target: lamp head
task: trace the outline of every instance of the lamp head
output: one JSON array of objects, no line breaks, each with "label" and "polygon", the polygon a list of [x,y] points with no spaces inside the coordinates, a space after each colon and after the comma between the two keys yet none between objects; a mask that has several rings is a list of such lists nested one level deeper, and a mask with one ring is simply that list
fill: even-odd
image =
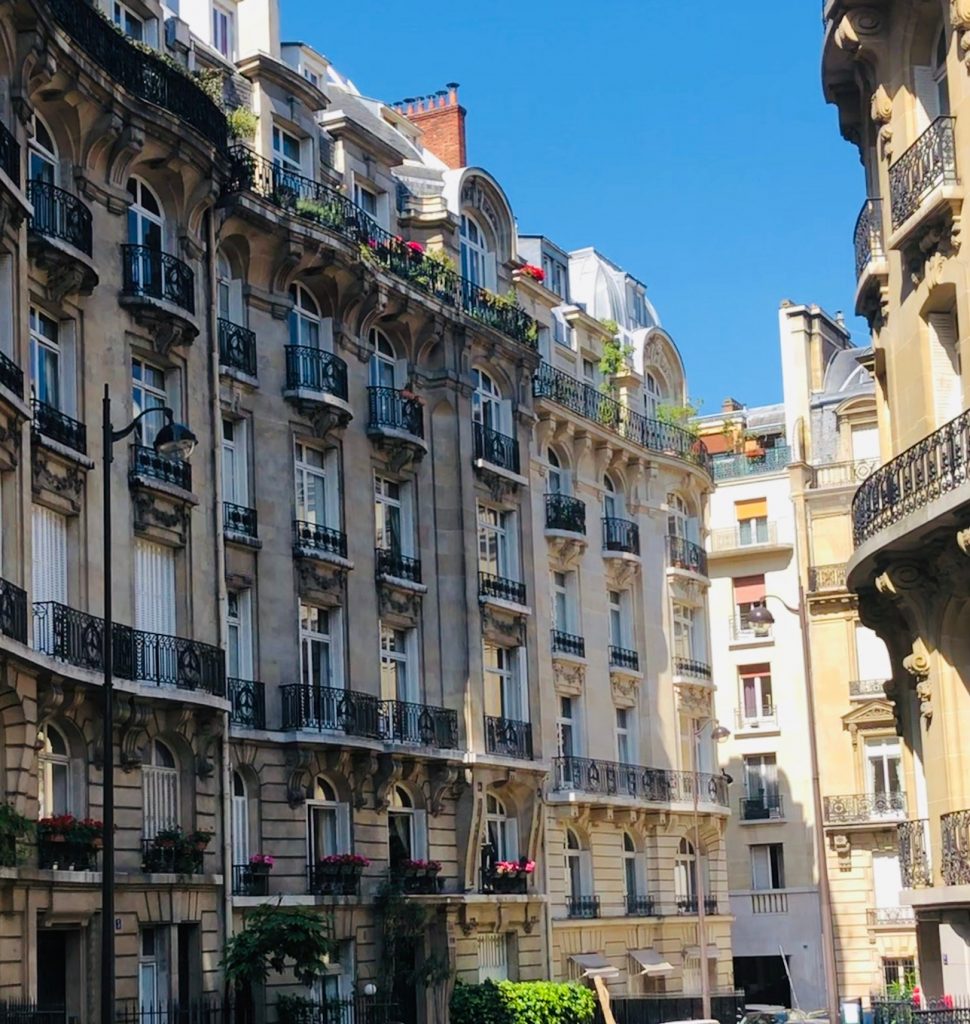
[{"label": "lamp head", "polygon": [[377,989],[376,985],[372,982],[367,982],[363,988],[364,995],[368,997],[372,997],[376,995]]},{"label": "lamp head", "polygon": [[726,739],[731,735],[730,730],[726,727],[720,724],[717,724],[712,731],[711,738],[716,742]]},{"label": "lamp head", "polygon": [[157,454],[166,458],[182,461],[189,459],[197,444],[197,437],[185,425],[169,420],[157,433],[154,442],[154,449]]},{"label": "lamp head", "polygon": [[753,606],[749,612],[747,618],[747,622],[756,636],[766,636],[770,631],[771,626],[775,623],[774,617],[765,604]]}]

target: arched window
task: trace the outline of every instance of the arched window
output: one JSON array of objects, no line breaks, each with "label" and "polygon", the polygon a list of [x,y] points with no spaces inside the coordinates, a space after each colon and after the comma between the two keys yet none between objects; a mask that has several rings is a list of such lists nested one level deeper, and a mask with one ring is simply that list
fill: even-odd
[{"label": "arched window", "polygon": [[547,453],[548,467],[548,493],[555,494],[568,494],[569,488],[569,478],[567,473],[563,471],[561,462],[554,450],[550,448]]},{"label": "arched window", "polygon": [[384,333],[378,329],[372,328],[369,333],[369,339],[372,352],[369,368],[369,384],[374,387],[395,388],[397,384],[397,362],[394,348]]},{"label": "arched window", "polygon": [[645,894],[638,863],[638,854],[633,836],[628,832],[623,832],[622,856],[628,913],[637,913],[637,897]]},{"label": "arched window", "polygon": [[473,217],[463,213],[460,224],[460,255],[462,276],[474,284],[486,288],[495,288],[495,257],[489,250],[485,233]]},{"label": "arched window", "polygon": [[668,536],[686,539],[690,539],[689,521],[690,517],[690,511],[686,501],[682,496],[676,493],[668,493],[667,498],[668,511],[667,516]]},{"label": "arched window", "polygon": [[144,836],[152,840],[161,830],[177,827],[180,823],[178,767],[174,754],[166,744],[158,739],[151,742],[149,757],[142,767],[144,823]]},{"label": "arched window", "polygon": [[475,391],[472,400],[473,421],[487,428],[504,434],[509,432],[506,416],[505,406],[498,386],[489,374],[479,369],[472,369],[472,378]]},{"label": "arched window", "polygon": [[128,244],[144,246],[154,251],[160,251],[162,247],[162,225],[163,221],[161,205],[153,191],[140,178],[130,177],[127,183],[127,191],[131,201],[128,212]]},{"label": "arched window", "polygon": [[38,743],[42,745],[38,760],[39,776],[39,814],[41,818],[72,813],[71,774],[69,751],[66,741],[60,731],[51,725],[45,725],[38,732]]},{"label": "arched window", "polygon": [[493,794],[486,794],[486,826],[487,840],[493,851],[497,861],[518,861],[520,857],[517,832],[517,822],[515,818],[508,815],[504,802]]},{"label": "arched window", "polygon": [[243,282],[241,278],[235,275],[229,261],[224,254],[220,253],[217,262],[217,301],[218,317],[237,325],[244,325],[246,319],[245,308],[243,300]]},{"label": "arched window", "polygon": [[41,119],[35,114],[33,121],[33,137],[30,142],[29,161],[29,180],[55,185],[57,176],[57,159],[56,148],[49,130]]},{"label": "arched window", "polygon": [[567,896],[573,900],[584,895],[584,851],[578,835],[573,829],[566,828],[565,861],[567,885]]},{"label": "arched window", "polygon": [[655,419],[657,418],[659,407],[664,397],[663,389],[657,376],[653,373],[649,371],[645,373],[644,388],[644,399],[645,413],[648,418]]},{"label": "arched window", "polygon": [[391,795],[388,814],[389,864],[392,871],[399,867],[405,860],[427,860],[427,834],[424,812],[416,808],[410,794],[402,786],[395,786]]},{"label": "arched window", "polygon": [[352,852],[349,805],[338,800],[336,790],[326,778],[319,776],[315,779],[312,799],[307,801],[308,827],[308,859],[311,864],[315,864],[325,857]]},{"label": "arched window", "polygon": [[604,492],[603,499],[603,517],[612,519],[617,518],[622,518],[623,512],[623,499],[622,494],[618,491],[611,478],[607,475],[603,479]]},{"label": "arched window", "polygon": [[937,116],[949,114],[950,110],[947,75],[947,63],[948,37],[945,27],[940,29],[934,52],[933,77],[936,94],[936,112]]},{"label": "arched window", "polygon": [[675,864],[674,887],[678,908],[682,912],[689,912],[696,911],[697,903],[696,874],[696,855],[694,846],[684,837],[679,844]]},{"label": "arched window", "polygon": [[249,857],[251,852],[249,831],[249,810],[247,789],[244,778],[238,771],[233,771],[232,776],[232,795],[231,812],[232,834],[232,849],[233,865],[238,866],[248,865]]},{"label": "arched window", "polygon": [[316,349],[320,348],[320,329],[321,319],[319,306],[309,291],[301,284],[292,284],[289,293],[294,304],[289,316],[290,345],[301,346]]}]

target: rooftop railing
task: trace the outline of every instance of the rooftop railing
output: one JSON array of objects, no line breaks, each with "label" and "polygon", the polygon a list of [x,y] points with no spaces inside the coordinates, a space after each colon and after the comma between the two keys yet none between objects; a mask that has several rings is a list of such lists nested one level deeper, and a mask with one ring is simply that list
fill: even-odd
[{"label": "rooftop railing", "polygon": [[779,472],[785,469],[791,461],[791,450],[789,446],[783,445],[761,451],[757,454],[734,453],[730,454],[719,454],[712,456],[713,477],[716,482],[731,479]]}]

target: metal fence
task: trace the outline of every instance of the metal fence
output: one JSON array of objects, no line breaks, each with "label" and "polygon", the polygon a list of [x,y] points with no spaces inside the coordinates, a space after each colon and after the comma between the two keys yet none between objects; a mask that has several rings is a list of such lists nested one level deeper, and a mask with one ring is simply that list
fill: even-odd
[{"label": "metal fence", "polygon": [[[666,1021],[679,1020],[696,1020],[703,1017],[701,996],[650,996],[616,997],[611,999],[610,1006],[617,1024],[661,1024]],[[744,992],[711,994],[711,1016],[722,1024],[736,1024],[744,1012]],[[595,1024],[605,1024],[601,1008],[597,1006]]]}]

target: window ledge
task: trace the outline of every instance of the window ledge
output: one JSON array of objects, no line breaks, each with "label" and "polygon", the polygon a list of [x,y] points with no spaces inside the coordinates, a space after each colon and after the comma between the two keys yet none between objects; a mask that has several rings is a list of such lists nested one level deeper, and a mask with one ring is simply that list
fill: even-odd
[{"label": "window ledge", "polygon": [[247,534],[230,530],[224,530],[224,537],[226,542],[258,550],[262,548],[262,541],[257,537],[253,537]]},{"label": "window ledge", "polygon": [[193,492],[154,477],[139,473],[130,473],[129,479],[130,486],[154,491],[165,495],[178,502],[195,506],[200,503],[199,497]]},{"label": "window ledge", "polygon": [[354,562],[342,556],[315,548],[295,545],[293,549],[295,557],[316,561],[333,565],[348,571],[354,569]]},{"label": "window ledge", "polygon": [[259,385],[256,377],[236,368],[220,362],[219,371],[220,375],[235,381],[253,390],[258,389]]},{"label": "window ledge", "polygon": [[476,469],[490,473],[500,477],[519,486],[527,486],[529,482],[527,478],[517,473],[515,473],[487,460],[479,458],[475,459],[473,463]]},{"label": "window ledge", "polygon": [[521,604],[483,594],[479,594],[479,603],[483,605],[488,605],[497,609],[509,612],[519,616],[531,616],[532,612],[531,606]]},{"label": "window ledge", "polygon": [[762,825],[768,825],[787,824],[789,819],[783,816],[776,817],[772,816],[763,818],[754,818],[746,819],[739,816],[737,819],[739,825],[743,827]]},{"label": "window ledge", "polygon": [[32,427],[32,436],[44,447],[85,470],[92,470],[95,464],[93,459],[75,449],[61,443]]},{"label": "window ledge", "polygon": [[379,582],[385,583],[398,589],[412,592],[418,594],[425,594],[429,591],[427,585],[386,573],[378,573],[377,578]]}]

